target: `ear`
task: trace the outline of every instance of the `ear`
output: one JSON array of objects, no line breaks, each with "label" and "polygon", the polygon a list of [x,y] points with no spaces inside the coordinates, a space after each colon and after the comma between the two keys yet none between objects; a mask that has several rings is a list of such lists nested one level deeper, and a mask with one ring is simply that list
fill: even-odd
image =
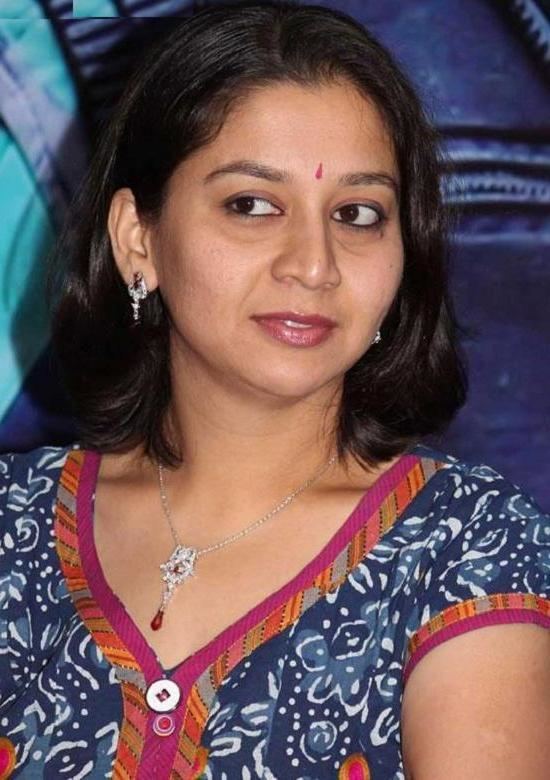
[{"label": "ear", "polygon": [[149,292],[153,290],[158,286],[156,270],[153,262],[149,228],[141,220],[138,213],[133,192],[128,188],[121,188],[115,192],[112,198],[108,216],[108,228],[113,255],[119,271],[126,285],[132,282],[136,271],[142,271]]}]

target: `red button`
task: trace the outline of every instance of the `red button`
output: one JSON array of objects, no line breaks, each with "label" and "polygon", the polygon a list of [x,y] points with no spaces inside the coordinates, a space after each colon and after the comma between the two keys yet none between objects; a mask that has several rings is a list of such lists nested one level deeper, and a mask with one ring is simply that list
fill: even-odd
[{"label": "red button", "polygon": [[162,714],[156,716],[153,722],[153,731],[159,736],[168,736],[173,733],[175,728],[175,724],[173,716],[166,714]]}]

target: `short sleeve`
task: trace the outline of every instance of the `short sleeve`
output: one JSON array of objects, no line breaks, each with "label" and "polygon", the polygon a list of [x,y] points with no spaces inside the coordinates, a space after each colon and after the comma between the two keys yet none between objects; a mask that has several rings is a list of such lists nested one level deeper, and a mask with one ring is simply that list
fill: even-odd
[{"label": "short sleeve", "polygon": [[53,526],[53,509],[60,463],[64,456],[60,448],[42,447],[29,453],[0,455],[0,712],[9,706],[21,691],[29,687],[47,662],[62,637],[67,624],[67,608],[69,603],[57,559]]},{"label": "short sleeve", "polygon": [[550,518],[527,493],[487,466],[469,466],[452,466],[446,475],[446,488],[440,491],[432,513],[433,518],[414,586],[414,607],[408,628],[403,677],[405,684],[413,668],[430,649],[455,636],[482,626],[506,623],[532,623],[550,629]]}]

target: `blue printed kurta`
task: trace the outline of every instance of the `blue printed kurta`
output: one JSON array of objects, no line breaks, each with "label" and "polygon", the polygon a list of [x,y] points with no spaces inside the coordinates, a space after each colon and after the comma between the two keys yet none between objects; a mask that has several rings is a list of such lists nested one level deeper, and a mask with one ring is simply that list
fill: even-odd
[{"label": "blue printed kurta", "polygon": [[412,669],[431,648],[465,631],[496,623],[531,622],[550,629],[550,518],[521,490],[486,465],[470,465],[421,445],[412,448],[368,490],[325,547],[289,582],[172,670],[165,671],[103,575],[93,539],[93,509],[100,454],[76,446],[44,447],[25,454],[0,455],[0,761],[13,763],[12,778],[178,778],[314,780],[338,779],[404,780],[400,738],[402,692]]}]

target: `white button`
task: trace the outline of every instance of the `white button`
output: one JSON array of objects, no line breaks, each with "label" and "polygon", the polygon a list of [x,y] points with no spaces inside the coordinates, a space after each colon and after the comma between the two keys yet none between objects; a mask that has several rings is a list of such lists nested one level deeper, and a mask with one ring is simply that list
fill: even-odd
[{"label": "white button", "polygon": [[179,686],[173,680],[167,679],[160,679],[155,681],[147,688],[146,695],[146,701],[150,709],[159,713],[172,711],[176,708],[180,700],[181,694]]}]

